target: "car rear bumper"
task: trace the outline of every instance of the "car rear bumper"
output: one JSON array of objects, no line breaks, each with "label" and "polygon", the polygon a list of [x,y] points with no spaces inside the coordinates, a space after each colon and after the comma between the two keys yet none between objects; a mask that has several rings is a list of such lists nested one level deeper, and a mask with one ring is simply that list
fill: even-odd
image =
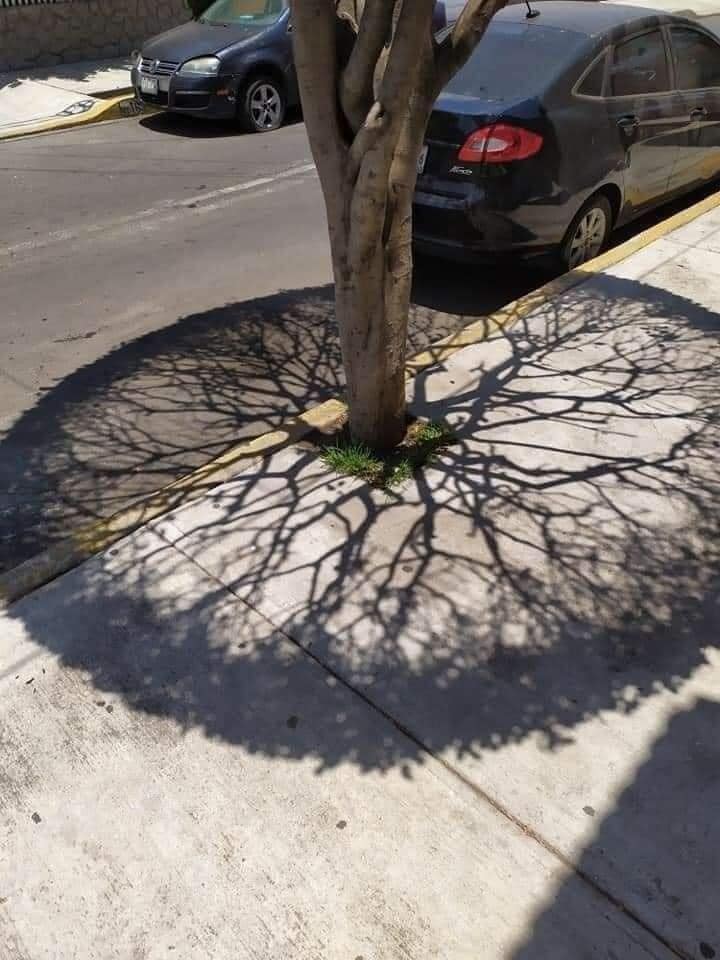
[{"label": "car rear bumper", "polygon": [[233,76],[201,77],[183,76],[177,73],[170,76],[158,77],[158,90],[155,95],[141,90],[141,75],[135,67],[132,71],[132,83],[137,96],[143,103],[157,108],[215,119],[226,119],[236,116],[237,81]]},{"label": "car rear bumper", "polygon": [[544,255],[560,243],[564,233],[564,227],[552,203],[537,202],[519,205],[510,211],[502,208],[502,195],[495,199],[479,186],[461,195],[449,196],[439,191],[431,192],[419,188],[415,194],[413,208],[413,240],[417,249],[435,256],[470,261],[489,260],[511,256],[531,257]]}]

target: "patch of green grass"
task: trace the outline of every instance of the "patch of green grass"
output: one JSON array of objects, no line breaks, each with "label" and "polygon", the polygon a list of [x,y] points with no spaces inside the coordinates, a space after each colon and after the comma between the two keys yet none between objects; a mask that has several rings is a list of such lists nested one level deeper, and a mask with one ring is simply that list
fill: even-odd
[{"label": "patch of green grass", "polygon": [[371,484],[376,484],[382,477],[384,470],[384,465],[381,459],[372,453],[370,449],[361,444],[341,443],[327,447],[323,450],[322,459],[335,472],[360,478]]},{"label": "patch of green grass", "polygon": [[386,489],[396,489],[401,487],[410,480],[414,472],[413,465],[409,459],[405,458],[392,465],[387,472],[384,485]]},{"label": "patch of green grass", "polygon": [[418,447],[430,447],[437,450],[447,445],[452,441],[454,434],[449,425],[443,422],[434,422],[416,421],[409,429],[406,442]]},{"label": "patch of green grass", "polygon": [[398,489],[410,480],[414,472],[432,461],[439,451],[448,446],[453,440],[453,432],[447,424],[416,421],[409,428],[403,442],[389,454],[378,454],[361,444],[357,444],[346,438],[324,448],[321,455],[323,462],[337,473],[358,478],[375,487],[389,491]]}]

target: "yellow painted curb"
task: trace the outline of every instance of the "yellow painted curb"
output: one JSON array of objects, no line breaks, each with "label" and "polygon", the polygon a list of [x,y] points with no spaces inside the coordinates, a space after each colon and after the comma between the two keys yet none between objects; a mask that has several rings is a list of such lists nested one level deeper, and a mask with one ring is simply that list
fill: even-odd
[{"label": "yellow painted curb", "polygon": [[[333,398],[282,424],[278,429],[241,444],[195,471],[160,489],[134,505],[78,531],[70,537],[0,576],[0,604],[10,604],[68,571],[150,521],[173,510],[242,472],[254,461],[302,439],[313,431],[332,432],[346,419],[346,405]],[[442,339],[407,362],[405,375],[410,379],[421,371],[446,360],[460,350],[483,341],[496,332],[508,327],[546,303],[720,205],[720,191],[656,225],[577,269],[554,280],[486,317],[471,323],[458,332]]]},{"label": "yellow painted curb", "polygon": [[135,100],[134,92],[130,93],[124,93],[99,101],[85,113],[74,116],[57,116],[6,131],[0,130],[0,140],[12,139],[36,134],[56,131],[108,120],[119,119],[129,115],[123,112],[123,106]]}]

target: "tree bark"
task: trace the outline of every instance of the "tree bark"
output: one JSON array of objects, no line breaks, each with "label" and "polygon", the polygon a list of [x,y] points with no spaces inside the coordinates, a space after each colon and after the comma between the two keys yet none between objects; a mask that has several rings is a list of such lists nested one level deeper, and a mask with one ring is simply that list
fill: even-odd
[{"label": "tree bark", "polygon": [[380,238],[358,271],[343,253],[345,242],[333,244],[336,309],[347,388],[350,432],[354,440],[377,450],[387,450],[397,445],[403,438],[405,431],[405,349],[412,277],[409,218],[393,213],[388,226],[392,237],[387,242]]},{"label": "tree bark", "polygon": [[[295,31],[295,58],[306,125],[325,200],[335,281],[336,311],[347,385],[350,431],[354,440],[377,450],[388,450],[403,440],[406,424],[405,377],[406,342],[412,280],[412,202],[417,176],[417,162],[430,112],[440,90],[471,53],[492,15],[506,0],[469,0],[461,17],[442,43],[435,43],[430,31],[435,0],[291,0]],[[346,43],[348,27],[356,37],[348,53]],[[341,20],[346,32],[337,30]]]}]

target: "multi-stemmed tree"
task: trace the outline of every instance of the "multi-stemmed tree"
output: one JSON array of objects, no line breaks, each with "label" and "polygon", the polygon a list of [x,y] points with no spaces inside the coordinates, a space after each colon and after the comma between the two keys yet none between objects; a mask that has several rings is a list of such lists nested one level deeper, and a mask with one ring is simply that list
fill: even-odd
[{"label": "multi-stemmed tree", "polygon": [[439,92],[469,57],[495,12],[506,0],[468,0],[454,26],[435,34],[435,0],[291,0],[296,62],[306,126],[324,194],[334,270],[336,307],[347,385],[352,438],[377,449],[390,448],[402,439],[405,429],[405,357],[412,274],[412,201],[428,118]]}]

